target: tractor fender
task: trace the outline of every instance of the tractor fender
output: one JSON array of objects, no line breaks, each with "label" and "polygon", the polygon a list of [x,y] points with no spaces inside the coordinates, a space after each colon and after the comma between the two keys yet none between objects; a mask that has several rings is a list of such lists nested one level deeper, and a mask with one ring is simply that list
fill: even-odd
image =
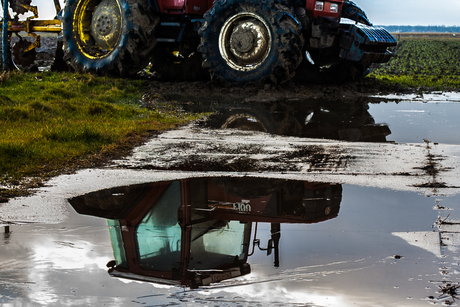
[{"label": "tractor fender", "polygon": [[368,18],[366,13],[357,5],[352,1],[345,1],[343,5],[341,18],[347,18],[354,21],[364,24],[368,26],[372,26],[372,24]]}]

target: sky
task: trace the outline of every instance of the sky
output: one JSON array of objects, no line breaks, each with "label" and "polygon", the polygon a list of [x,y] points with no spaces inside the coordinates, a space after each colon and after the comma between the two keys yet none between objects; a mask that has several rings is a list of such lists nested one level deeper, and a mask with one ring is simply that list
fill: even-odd
[{"label": "sky", "polygon": [[440,25],[451,26],[456,25],[460,26],[460,0],[445,0],[441,1],[425,0],[354,0],[354,2],[364,10],[373,24],[380,25]]},{"label": "sky", "polygon": [[[378,25],[440,25],[451,26],[456,25],[460,26],[460,0],[445,0],[441,1],[425,0],[354,0],[354,2],[364,10],[373,24]],[[40,19],[46,19],[53,18],[55,14],[52,0],[33,0],[32,5],[38,5],[39,11]]]}]

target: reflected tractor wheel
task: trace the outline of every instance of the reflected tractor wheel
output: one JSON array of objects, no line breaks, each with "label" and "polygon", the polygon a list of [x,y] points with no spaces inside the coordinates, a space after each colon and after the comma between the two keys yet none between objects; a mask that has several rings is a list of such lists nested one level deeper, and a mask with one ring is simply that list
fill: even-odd
[{"label": "reflected tractor wheel", "polygon": [[156,43],[154,31],[160,19],[149,11],[148,0],[135,1],[131,0],[69,0],[65,8],[63,20],[64,46],[64,58],[70,61],[71,65],[78,71],[125,76],[134,74],[145,67],[150,59],[150,54]]},{"label": "reflected tractor wheel", "polygon": [[199,32],[202,39],[198,49],[203,55],[203,67],[208,68],[213,79],[222,80],[228,83],[242,84],[251,83],[263,83],[269,79],[274,83],[282,83],[290,79],[294,74],[295,70],[302,60],[303,39],[301,35],[301,27],[290,7],[279,2],[271,0],[260,2],[256,2],[248,0],[218,0],[210,10],[204,15],[205,21]]},{"label": "reflected tractor wheel", "polygon": [[278,127],[272,116],[270,110],[267,110],[254,104],[249,108],[230,108],[222,110],[210,116],[207,122],[209,127],[216,128],[235,129],[247,131],[256,131],[274,134],[278,133]]},{"label": "reflected tractor wheel", "polygon": [[253,131],[268,132],[265,126],[260,120],[253,116],[249,114],[245,113],[239,113],[230,116],[224,123],[221,128],[230,129],[236,129],[248,131]]}]

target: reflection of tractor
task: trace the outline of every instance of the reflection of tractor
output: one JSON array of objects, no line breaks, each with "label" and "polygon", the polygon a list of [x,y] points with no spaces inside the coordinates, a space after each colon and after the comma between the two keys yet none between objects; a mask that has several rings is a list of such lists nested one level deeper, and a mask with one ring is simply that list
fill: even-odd
[{"label": "reflection of tractor", "polygon": [[[212,110],[198,106],[200,111],[215,111],[203,125],[213,128],[233,128],[243,130],[259,131],[288,136],[312,138],[367,142],[386,142],[386,136],[392,133],[386,124],[377,124],[369,111],[368,101],[360,99],[352,102],[332,101],[314,100],[286,101],[281,99],[267,103],[217,103],[212,105]],[[194,105],[186,105],[186,109],[194,110]]]},{"label": "reflection of tractor", "polygon": [[123,75],[133,74],[144,68],[149,62],[153,62],[153,69],[162,75],[175,80],[184,79],[193,79],[200,75],[201,65],[209,71],[213,79],[240,84],[270,80],[276,83],[281,83],[292,78],[300,63],[304,62],[303,67],[312,72],[327,71],[352,77],[362,76],[371,64],[388,61],[392,54],[387,48],[396,44],[396,40],[385,29],[372,26],[362,9],[349,0],[318,1],[314,0],[268,0],[262,1],[238,0],[68,0],[62,16],[65,56],[76,70]]},{"label": "reflection of tractor", "polygon": [[275,265],[279,263],[280,224],[285,223],[311,224],[329,220],[337,217],[342,197],[342,185],[257,178],[223,178],[186,179],[169,182],[149,183],[103,190],[77,197],[69,200],[74,209],[79,213],[108,218],[109,229],[115,258],[115,262],[109,262],[109,273],[113,276],[153,282],[195,287],[201,286],[250,273],[250,267],[247,261],[250,252],[252,224],[258,222],[271,223],[271,238],[266,248],[262,248],[258,239],[253,239],[253,251],[256,246],[270,254],[274,249]]}]

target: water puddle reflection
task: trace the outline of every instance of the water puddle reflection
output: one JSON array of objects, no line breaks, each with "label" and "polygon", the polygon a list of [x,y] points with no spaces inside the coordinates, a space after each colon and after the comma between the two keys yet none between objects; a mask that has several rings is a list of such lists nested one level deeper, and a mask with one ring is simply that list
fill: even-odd
[{"label": "water puddle reflection", "polygon": [[[332,219],[338,216],[342,194],[342,189],[340,185],[254,178],[201,178],[130,186],[100,191],[71,199],[70,203],[79,213],[108,218],[109,230],[111,237],[115,260],[109,264],[111,276],[169,284],[175,284],[195,288],[223,280],[248,274],[251,270],[247,260],[256,247],[270,255],[273,251],[275,267],[279,267],[279,243],[281,235],[281,223],[306,224],[316,223]],[[271,238],[265,245],[257,237],[257,230],[254,230],[254,238],[251,243],[251,229],[253,223],[269,223],[271,227]]]},{"label": "water puddle reflection", "polygon": [[0,252],[0,306],[264,306],[421,306],[433,304],[456,305],[459,287],[460,257],[459,142],[456,135],[458,107],[455,103],[442,104],[405,101],[378,103],[370,98],[356,102],[286,100],[209,103],[188,102],[180,107],[186,112],[216,110],[207,121],[162,134],[136,149],[131,156],[114,161],[105,168],[86,170],[54,178],[32,196],[14,199],[0,206],[0,221],[3,231]]}]

